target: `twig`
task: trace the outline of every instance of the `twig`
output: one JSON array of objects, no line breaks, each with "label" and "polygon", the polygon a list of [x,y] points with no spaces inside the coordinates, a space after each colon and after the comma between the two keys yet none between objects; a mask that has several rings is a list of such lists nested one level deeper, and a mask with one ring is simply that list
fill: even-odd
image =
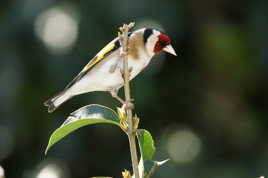
[{"label": "twig", "polygon": [[127,57],[128,51],[128,33],[130,29],[134,26],[133,22],[129,24],[124,24],[123,26],[119,28],[121,32],[122,33],[119,32],[118,36],[122,47],[122,51],[120,52],[123,58],[124,82],[124,89],[126,106],[127,120],[128,125],[127,134],[129,141],[131,156],[133,171],[135,178],[139,178],[138,161],[136,145],[136,128],[133,127],[133,117],[132,110],[134,106],[132,102],[131,101],[130,89],[129,82],[129,77],[130,77],[128,65],[128,55]]}]

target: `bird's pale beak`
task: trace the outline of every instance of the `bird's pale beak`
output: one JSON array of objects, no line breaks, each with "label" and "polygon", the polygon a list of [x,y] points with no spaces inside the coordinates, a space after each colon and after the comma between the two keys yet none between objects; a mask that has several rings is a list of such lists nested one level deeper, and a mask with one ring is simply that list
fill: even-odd
[{"label": "bird's pale beak", "polygon": [[177,56],[177,55],[174,49],[171,45],[167,45],[164,49],[163,47],[163,51],[164,51],[171,54],[175,56]]}]

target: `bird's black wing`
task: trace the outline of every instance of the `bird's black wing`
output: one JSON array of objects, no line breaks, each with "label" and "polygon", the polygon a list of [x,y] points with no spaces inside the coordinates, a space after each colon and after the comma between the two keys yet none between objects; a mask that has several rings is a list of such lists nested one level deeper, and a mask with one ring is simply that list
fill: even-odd
[{"label": "bird's black wing", "polygon": [[67,85],[65,89],[67,89],[71,87],[84,76],[92,69],[101,61],[103,60],[113,52],[118,49],[120,48],[120,43],[118,39],[117,38],[111,42],[107,45],[92,59],[89,62],[77,76]]}]

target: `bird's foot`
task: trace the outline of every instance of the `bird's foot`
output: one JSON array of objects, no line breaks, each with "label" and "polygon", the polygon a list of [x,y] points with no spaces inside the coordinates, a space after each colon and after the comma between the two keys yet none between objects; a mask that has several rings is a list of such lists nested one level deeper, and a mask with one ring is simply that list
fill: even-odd
[{"label": "bird's foot", "polygon": [[134,104],[131,102],[125,102],[125,104],[123,104],[122,108],[125,110],[133,110],[134,108]]}]

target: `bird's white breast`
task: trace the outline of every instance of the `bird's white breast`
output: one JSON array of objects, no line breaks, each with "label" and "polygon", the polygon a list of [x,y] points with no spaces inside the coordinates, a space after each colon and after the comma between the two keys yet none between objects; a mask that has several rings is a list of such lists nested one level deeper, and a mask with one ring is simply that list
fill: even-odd
[{"label": "bird's white breast", "polygon": [[[97,91],[110,91],[113,89],[118,89],[122,87],[124,83],[122,76],[121,71],[123,71],[123,58],[119,56],[119,50],[117,50],[98,64],[97,64],[79,81],[72,87],[70,92],[72,92],[76,94],[80,94],[88,92]],[[141,50],[139,52],[139,58],[135,59],[129,55],[128,58],[128,65],[131,73],[130,74],[130,80],[131,80],[135,77],[147,66],[150,61],[151,57],[149,57],[145,51]],[[112,66],[116,66],[115,70],[111,71]]]}]

